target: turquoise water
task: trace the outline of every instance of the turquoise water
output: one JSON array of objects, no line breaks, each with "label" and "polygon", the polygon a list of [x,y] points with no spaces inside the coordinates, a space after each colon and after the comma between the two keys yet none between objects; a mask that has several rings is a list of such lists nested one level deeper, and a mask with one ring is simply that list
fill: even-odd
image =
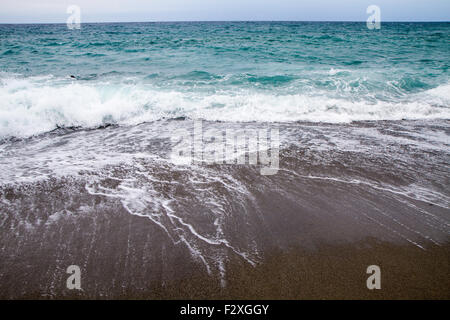
[{"label": "turquoise water", "polygon": [[357,120],[450,119],[449,73],[450,59],[450,23],[383,23],[381,30],[369,30],[364,23],[288,22],[199,22],[195,23],[153,23],[83,24],[81,30],[70,30],[64,25],[0,25],[0,136],[27,136],[51,130],[58,126],[93,127],[109,123],[132,124],[164,118],[185,117],[196,119],[235,121],[299,121],[348,122]]}]

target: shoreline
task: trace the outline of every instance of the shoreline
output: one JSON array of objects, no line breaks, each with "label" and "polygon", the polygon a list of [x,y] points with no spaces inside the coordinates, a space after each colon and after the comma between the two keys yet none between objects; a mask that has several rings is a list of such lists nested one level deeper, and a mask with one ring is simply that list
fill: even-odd
[{"label": "shoreline", "polygon": [[[432,125],[380,123],[373,127],[361,125],[342,125],[339,130],[321,125],[309,126],[293,125],[281,127],[285,143],[279,154],[280,166],[276,175],[262,176],[258,166],[215,164],[179,166],[167,161],[166,139],[181,123],[169,123],[157,128],[145,123],[132,130],[120,127],[37,138],[28,144],[11,142],[3,145],[8,152],[2,177],[15,183],[0,185],[0,211],[5,214],[0,222],[0,299],[227,299],[335,299],[407,299],[448,299],[449,237],[447,175],[448,147],[431,132],[446,132],[448,123]],[[371,265],[381,266],[382,290],[368,291],[366,268]],[[71,291],[66,285],[68,266],[80,267],[82,292]],[[206,123],[206,129],[242,128],[240,124]],[[244,129],[261,129],[257,123]],[[141,151],[154,156],[144,158]]]}]

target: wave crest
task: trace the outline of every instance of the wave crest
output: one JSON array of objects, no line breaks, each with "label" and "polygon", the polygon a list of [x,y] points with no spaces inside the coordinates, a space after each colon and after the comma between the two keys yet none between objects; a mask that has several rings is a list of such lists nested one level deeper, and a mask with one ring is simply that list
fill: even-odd
[{"label": "wave crest", "polygon": [[59,127],[96,127],[108,124],[121,124],[130,125],[167,118],[183,118],[228,121],[288,122],[297,121],[328,122],[333,123],[366,120],[437,119],[450,119],[450,83],[422,92],[409,95],[407,99],[392,101],[328,97],[322,93],[315,95],[310,93],[288,94],[278,94],[274,92],[237,89],[219,92],[185,91],[166,90],[143,84],[116,84],[109,82],[80,82],[65,80],[56,80],[50,77],[38,78],[14,78],[2,79],[0,89],[0,137],[12,136],[25,137],[49,131]]}]

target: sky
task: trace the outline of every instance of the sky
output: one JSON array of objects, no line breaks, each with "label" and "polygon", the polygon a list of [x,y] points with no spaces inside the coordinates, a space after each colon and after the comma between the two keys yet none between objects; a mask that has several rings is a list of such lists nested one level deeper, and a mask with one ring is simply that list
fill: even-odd
[{"label": "sky", "polygon": [[66,11],[69,5],[76,5],[80,7],[81,13],[81,22],[122,22],[145,21],[252,21],[273,20],[281,21],[285,20],[296,21],[366,21],[369,16],[366,12],[368,5],[376,5],[381,8],[381,21],[450,21],[450,0],[0,0],[0,23],[65,23],[69,15]]}]

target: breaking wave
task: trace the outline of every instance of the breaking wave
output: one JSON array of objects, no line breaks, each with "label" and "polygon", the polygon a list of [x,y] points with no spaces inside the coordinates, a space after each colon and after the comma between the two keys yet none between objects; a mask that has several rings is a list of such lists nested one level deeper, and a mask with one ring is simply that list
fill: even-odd
[{"label": "breaking wave", "polygon": [[395,99],[373,99],[369,96],[357,97],[351,96],[331,96],[326,92],[281,93],[277,91],[264,90],[228,88],[221,91],[166,89],[144,83],[126,82],[115,83],[110,81],[75,81],[47,76],[24,78],[10,77],[0,79],[0,137],[26,137],[50,131],[59,127],[76,127],[93,128],[107,124],[129,125],[169,118],[181,117],[214,121],[251,122],[280,122],[303,121],[337,123],[367,120],[438,119],[450,119],[450,84],[445,84],[432,89],[414,93]]}]

